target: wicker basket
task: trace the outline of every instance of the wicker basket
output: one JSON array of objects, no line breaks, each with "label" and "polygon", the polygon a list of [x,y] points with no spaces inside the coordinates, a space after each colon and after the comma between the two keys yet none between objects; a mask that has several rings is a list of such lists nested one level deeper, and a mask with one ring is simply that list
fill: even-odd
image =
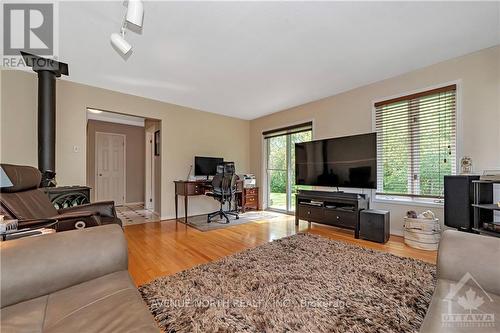
[{"label": "wicker basket", "polygon": [[440,225],[438,219],[404,218],[404,240],[405,244],[414,248],[425,250],[434,251],[438,249],[441,231]]}]

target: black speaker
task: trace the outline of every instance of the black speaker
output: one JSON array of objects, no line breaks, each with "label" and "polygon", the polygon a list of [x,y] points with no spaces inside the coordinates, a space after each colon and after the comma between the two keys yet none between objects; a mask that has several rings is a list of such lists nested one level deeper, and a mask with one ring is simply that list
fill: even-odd
[{"label": "black speaker", "polygon": [[473,210],[471,206],[473,202],[474,192],[472,181],[481,178],[477,175],[458,175],[454,176],[444,176],[444,224],[449,227],[466,230],[470,230],[473,226]]},{"label": "black speaker", "polygon": [[369,209],[367,210],[361,210],[360,215],[359,236],[363,239],[381,243],[385,243],[389,240],[390,226],[390,211]]}]

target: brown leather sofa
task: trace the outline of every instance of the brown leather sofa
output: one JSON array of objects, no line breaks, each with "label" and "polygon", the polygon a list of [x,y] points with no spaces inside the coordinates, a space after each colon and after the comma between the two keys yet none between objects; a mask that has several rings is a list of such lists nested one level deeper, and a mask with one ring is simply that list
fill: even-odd
[{"label": "brown leather sofa", "polygon": [[487,333],[500,332],[500,238],[490,237],[451,230],[445,230],[439,246],[437,268],[437,284],[429,307],[420,331],[422,333]]},{"label": "brown leather sofa", "polygon": [[52,205],[47,195],[38,188],[41,180],[41,174],[39,170],[33,167],[5,164],[0,164],[13,184],[11,187],[1,188],[0,203],[1,212],[9,218],[19,219],[19,227],[23,227],[43,224],[49,219],[54,219],[58,220],[57,231],[62,231],[108,224],[115,224],[122,225],[121,220],[117,217],[113,201],[95,203],[77,206],[58,210]]},{"label": "brown leather sofa", "polygon": [[154,319],[144,303],[127,270],[128,261],[126,240],[120,227],[116,225],[98,226],[98,227],[2,242],[0,250],[1,262],[0,270],[1,290],[0,331],[4,333],[19,332],[45,332],[49,333],[64,332],[160,332]]}]

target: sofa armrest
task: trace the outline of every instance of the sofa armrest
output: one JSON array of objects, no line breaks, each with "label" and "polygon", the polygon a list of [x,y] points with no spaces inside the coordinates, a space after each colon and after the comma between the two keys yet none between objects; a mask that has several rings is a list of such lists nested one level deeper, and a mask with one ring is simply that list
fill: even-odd
[{"label": "sofa armrest", "polygon": [[86,204],[58,210],[60,214],[64,214],[70,212],[85,211],[89,211],[96,212],[100,215],[104,217],[116,217],[116,212],[114,204],[114,201],[104,201],[100,202]]},{"label": "sofa armrest", "polygon": [[445,230],[439,246],[438,255],[437,272],[438,278],[456,281],[460,281],[466,273],[470,273],[483,289],[496,294],[500,294],[500,265],[498,264],[500,259],[500,238],[491,237],[485,236],[453,230]]},{"label": "sofa armrest", "polygon": [[126,270],[128,265],[127,246],[122,229],[116,225],[106,225],[80,230],[76,230],[3,242],[0,245],[1,264],[0,268],[1,286],[0,295],[2,308],[9,305],[41,296],[118,271]]}]

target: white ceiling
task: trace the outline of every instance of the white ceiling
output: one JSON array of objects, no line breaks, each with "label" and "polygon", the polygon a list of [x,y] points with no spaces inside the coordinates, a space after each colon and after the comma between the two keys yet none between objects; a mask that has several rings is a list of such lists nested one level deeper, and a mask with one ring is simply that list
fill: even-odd
[{"label": "white ceiling", "polygon": [[140,33],[128,32],[126,38],[133,46],[133,52],[126,60],[111,47],[109,40],[110,33],[118,32],[125,10],[122,2],[59,2],[59,58],[70,65],[69,80],[244,119],[251,119],[335,94],[500,43],[499,2],[470,3],[460,2],[387,2],[383,3],[333,2],[145,2],[144,27]]}]

